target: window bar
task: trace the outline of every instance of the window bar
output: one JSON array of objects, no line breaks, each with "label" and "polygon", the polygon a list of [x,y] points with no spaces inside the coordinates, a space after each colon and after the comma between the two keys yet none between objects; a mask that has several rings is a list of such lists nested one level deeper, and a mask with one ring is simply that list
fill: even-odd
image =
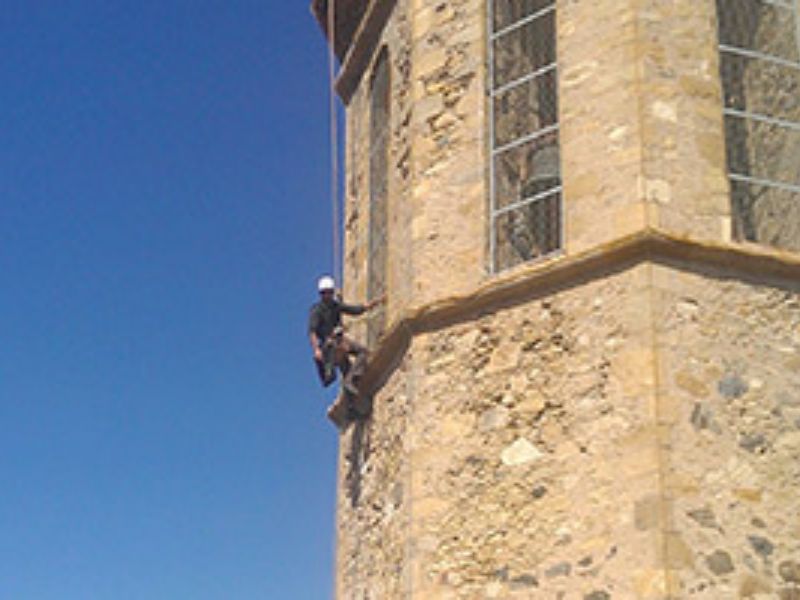
[{"label": "window bar", "polygon": [[[539,18],[544,16],[551,12],[555,11],[556,6],[554,1],[550,6],[538,11],[511,24],[496,32],[489,34],[492,41],[506,34],[532,22]],[[493,13],[490,22],[490,31],[493,23]]]},{"label": "window bar", "polygon": [[781,8],[792,10],[793,9],[792,2],[795,0],[749,0],[754,4],[765,4],[775,6]]},{"label": "window bar", "polygon": [[[558,247],[555,251],[551,253],[551,256],[561,255],[565,252],[566,228],[566,212],[563,193],[562,192],[562,185],[559,185],[558,213],[559,221],[559,242]],[[561,171],[561,159],[560,146],[559,149],[559,171]],[[563,180],[560,175],[560,180],[563,181]]]},{"label": "window bar", "polygon": [[497,148],[494,148],[492,152],[493,157],[506,151],[517,147],[526,143],[537,139],[547,134],[559,130],[559,124],[555,122],[555,124],[544,127],[524,136],[520,137]]},{"label": "window bar", "polygon": [[800,185],[792,184],[770,180],[758,178],[747,175],[732,173],[728,174],[730,179],[734,181],[740,181],[745,183],[778,189],[789,192],[800,194]]},{"label": "window bar", "polygon": [[556,194],[560,194],[562,190],[562,186],[560,184],[556,186],[534,195],[530,196],[509,204],[496,210],[495,212],[498,216],[529,205],[535,204],[535,203]]},{"label": "window bar", "polygon": [[490,146],[491,150],[489,160],[489,184],[490,188],[489,215],[489,251],[488,264],[490,273],[496,272],[497,268],[496,262],[495,217],[496,188],[495,171],[493,162],[495,139],[495,114],[494,103],[491,99],[494,82],[494,47],[492,34],[494,19],[494,0],[487,0],[488,7],[487,16],[487,32],[489,41],[488,46],[489,62],[488,67],[489,75],[488,82],[490,99],[488,103]]},{"label": "window bar", "polygon": [[800,62],[798,62],[753,50],[741,48],[724,44],[720,44],[719,47],[720,51],[741,56],[748,58],[752,58],[762,60],[790,68],[795,69],[800,69]]},{"label": "window bar", "polygon": [[795,26],[795,34],[798,56],[800,59],[800,0],[795,0],[792,7]]},{"label": "window bar", "polygon": [[556,63],[551,63],[547,65],[527,74],[496,88],[492,88],[490,93],[493,98],[517,86],[525,83],[549,72],[556,68]]},{"label": "window bar", "polygon": [[790,121],[757,113],[756,113],[727,108],[723,111],[725,115],[742,119],[756,121],[800,132],[800,122]]},{"label": "window bar", "polygon": [[794,9],[790,2],[791,0],[787,1],[779,0],[752,0],[756,3],[761,3],[778,7],[791,10]]}]

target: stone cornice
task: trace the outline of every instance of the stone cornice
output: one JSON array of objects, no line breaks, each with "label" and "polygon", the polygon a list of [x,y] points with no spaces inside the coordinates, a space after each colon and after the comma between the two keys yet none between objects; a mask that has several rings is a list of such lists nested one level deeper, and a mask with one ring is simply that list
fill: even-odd
[{"label": "stone cornice", "polygon": [[363,387],[370,395],[379,388],[402,357],[415,334],[435,330],[500,306],[510,305],[551,292],[556,289],[595,279],[642,262],[669,263],[684,268],[712,268],[739,277],[800,285],[800,255],[752,244],[728,244],[700,241],[653,229],[648,229],[574,255],[565,255],[549,261],[521,266],[509,272],[493,276],[471,293],[447,298],[409,309],[395,321],[371,356]]}]

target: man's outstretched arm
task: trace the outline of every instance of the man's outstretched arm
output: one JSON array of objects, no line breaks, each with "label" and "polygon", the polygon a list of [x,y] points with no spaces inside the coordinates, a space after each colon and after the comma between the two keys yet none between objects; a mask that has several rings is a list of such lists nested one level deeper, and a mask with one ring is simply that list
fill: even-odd
[{"label": "man's outstretched arm", "polygon": [[363,304],[355,304],[355,305],[340,303],[340,308],[343,313],[356,316],[373,309],[387,300],[385,295],[375,299],[374,299]]}]

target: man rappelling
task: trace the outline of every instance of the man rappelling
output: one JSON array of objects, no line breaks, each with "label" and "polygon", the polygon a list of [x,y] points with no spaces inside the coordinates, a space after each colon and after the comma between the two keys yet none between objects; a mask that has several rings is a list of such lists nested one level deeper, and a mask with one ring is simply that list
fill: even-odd
[{"label": "man rappelling", "polygon": [[341,315],[360,315],[374,308],[383,302],[385,298],[375,299],[364,304],[347,304],[337,297],[334,278],[324,275],[318,282],[318,290],[321,300],[312,306],[309,317],[308,331],[314,359],[321,382],[326,387],[335,381],[337,367],[341,373],[343,390],[353,399],[358,398],[359,394],[358,384],[366,366],[367,348],[344,334]]}]

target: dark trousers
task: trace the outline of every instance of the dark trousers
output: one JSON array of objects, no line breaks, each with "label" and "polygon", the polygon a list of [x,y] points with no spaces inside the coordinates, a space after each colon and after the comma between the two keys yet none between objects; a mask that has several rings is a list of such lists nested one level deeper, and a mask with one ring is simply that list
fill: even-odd
[{"label": "dark trousers", "polygon": [[315,361],[322,384],[326,387],[332,384],[336,378],[336,368],[341,372],[345,389],[349,391],[356,389],[366,366],[367,350],[364,346],[344,335],[330,337],[324,344],[322,349],[323,361]]}]

